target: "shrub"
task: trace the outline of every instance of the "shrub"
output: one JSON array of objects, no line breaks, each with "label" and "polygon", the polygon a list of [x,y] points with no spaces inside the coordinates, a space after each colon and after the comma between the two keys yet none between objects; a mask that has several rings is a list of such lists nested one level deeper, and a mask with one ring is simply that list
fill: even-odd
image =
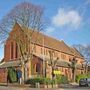
[{"label": "shrub", "polygon": [[60,83],[65,84],[69,83],[68,82],[68,78],[67,77],[62,75],[58,75],[55,80],[54,78],[53,80],[49,78],[39,78],[41,77],[37,78],[31,78],[24,82],[27,84],[30,84],[35,85],[36,83],[45,84],[47,85],[52,84],[52,85],[57,83],[58,84],[62,84]]},{"label": "shrub", "polygon": [[8,78],[11,84],[12,83],[17,82],[17,76],[16,72],[14,68],[8,68]]},{"label": "shrub", "polygon": [[44,78],[44,82],[46,85],[51,84],[51,79],[49,78]]},{"label": "shrub", "polygon": [[90,72],[88,72],[87,75],[88,78],[90,78]]},{"label": "shrub", "polygon": [[87,78],[89,76],[85,74],[78,74],[80,75],[76,75],[75,81],[78,83],[81,78]]},{"label": "shrub", "polygon": [[44,80],[45,82],[44,78],[31,78],[26,81],[25,82],[26,84],[30,84],[35,85],[37,83],[44,84]]},{"label": "shrub", "polygon": [[54,80],[51,80],[51,84],[54,85],[52,84],[56,84],[56,79],[52,79]]},{"label": "shrub", "polygon": [[58,84],[67,84],[68,82],[68,78],[66,76],[62,75],[58,75],[57,78],[57,80],[56,80]]}]

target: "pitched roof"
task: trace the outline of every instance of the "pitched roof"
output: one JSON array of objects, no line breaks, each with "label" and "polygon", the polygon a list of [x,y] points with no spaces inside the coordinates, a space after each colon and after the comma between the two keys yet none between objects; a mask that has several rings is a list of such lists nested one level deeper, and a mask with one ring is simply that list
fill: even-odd
[{"label": "pitched roof", "polygon": [[[45,34],[35,32],[33,35],[32,40],[35,41],[36,39],[37,37],[37,39],[36,43],[40,45],[44,45],[45,47],[52,48],[52,49],[60,51],[65,53],[72,54],[72,53],[68,47],[64,42],[65,41],[60,41],[48,36],[44,35]],[[39,35],[36,35],[37,34]]]},{"label": "pitched roof", "polygon": [[34,42],[36,39],[37,37],[37,39],[36,43],[40,45],[44,45],[46,47],[54,49],[65,53],[70,54],[74,56],[75,55],[80,58],[84,58],[82,54],[81,56],[81,54],[76,48],[72,48],[70,47],[66,44],[65,43],[65,42],[61,40],[62,41],[58,40],[57,40],[51,37],[45,35],[41,33],[35,32],[34,33],[32,39]]},{"label": "pitched roof", "polygon": [[54,61],[50,60],[50,58],[46,56],[44,57],[43,55],[39,55],[33,54],[36,56],[42,59],[43,60],[47,61],[50,66],[51,64],[51,62],[56,62],[55,66],[56,65],[60,67],[69,67],[69,63],[70,64],[68,61],[61,59],[55,60],[57,59],[53,59],[53,60]]},{"label": "pitched roof", "polygon": [[19,66],[21,62],[19,61],[21,60],[17,60],[15,61],[3,62],[0,64],[0,68],[1,68],[14,67]]},{"label": "pitched roof", "polygon": [[[33,32],[32,38],[31,40],[37,44],[39,44],[39,45],[47,47],[58,51],[66,53],[71,55],[75,55],[74,54],[78,57],[83,58],[83,56],[78,52],[76,52],[78,51],[74,49],[65,44],[65,42],[63,41],[57,40],[53,38],[43,34],[43,33],[38,32],[34,30],[34,34]],[[25,27],[23,27],[17,23],[16,23],[14,27],[13,29],[16,30],[14,28],[17,27],[15,28],[19,27],[20,28],[21,26],[21,29],[25,29]],[[27,33],[30,33],[30,36],[33,31],[31,29],[27,30],[30,31]]]},{"label": "pitched roof", "polygon": [[84,56],[75,48],[70,47],[71,50],[74,56],[81,58],[84,58]]}]

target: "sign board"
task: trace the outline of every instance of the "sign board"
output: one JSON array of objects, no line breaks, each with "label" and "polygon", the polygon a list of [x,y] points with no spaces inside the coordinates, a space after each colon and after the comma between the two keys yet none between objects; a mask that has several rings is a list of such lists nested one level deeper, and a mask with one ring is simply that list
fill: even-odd
[{"label": "sign board", "polygon": [[56,75],[61,74],[61,71],[57,70],[54,70],[54,74],[58,74]]}]

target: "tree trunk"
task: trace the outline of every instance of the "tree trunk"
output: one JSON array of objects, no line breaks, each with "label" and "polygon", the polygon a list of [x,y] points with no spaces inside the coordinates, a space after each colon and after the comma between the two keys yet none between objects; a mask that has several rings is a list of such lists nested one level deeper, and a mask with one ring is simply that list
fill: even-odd
[{"label": "tree trunk", "polygon": [[72,69],[72,82],[75,82],[75,80],[76,74],[75,76],[76,72],[75,74],[76,70],[74,69]]},{"label": "tree trunk", "polygon": [[21,69],[22,71],[22,82],[24,85],[25,77],[25,69],[23,64]]},{"label": "tree trunk", "polygon": [[29,69],[28,74],[29,74],[28,78],[31,78],[31,70],[32,72],[31,67],[31,60],[29,60],[28,63],[29,64],[28,67]]}]

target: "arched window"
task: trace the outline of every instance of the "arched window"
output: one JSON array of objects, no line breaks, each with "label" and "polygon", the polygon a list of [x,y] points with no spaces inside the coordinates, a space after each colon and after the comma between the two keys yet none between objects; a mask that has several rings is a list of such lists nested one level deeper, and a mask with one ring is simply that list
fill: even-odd
[{"label": "arched window", "polygon": [[43,51],[41,47],[41,54],[43,54]]},{"label": "arched window", "polygon": [[36,72],[39,73],[40,73],[40,64],[38,62],[36,65]]},{"label": "arched window", "polygon": [[16,50],[15,54],[15,58],[19,57],[18,56],[18,46],[16,42],[16,46],[15,50],[16,48],[15,52]]},{"label": "arched window", "polygon": [[13,42],[11,42],[11,59],[13,59]]},{"label": "arched window", "polygon": [[34,43],[34,51],[36,54],[36,45]]}]

